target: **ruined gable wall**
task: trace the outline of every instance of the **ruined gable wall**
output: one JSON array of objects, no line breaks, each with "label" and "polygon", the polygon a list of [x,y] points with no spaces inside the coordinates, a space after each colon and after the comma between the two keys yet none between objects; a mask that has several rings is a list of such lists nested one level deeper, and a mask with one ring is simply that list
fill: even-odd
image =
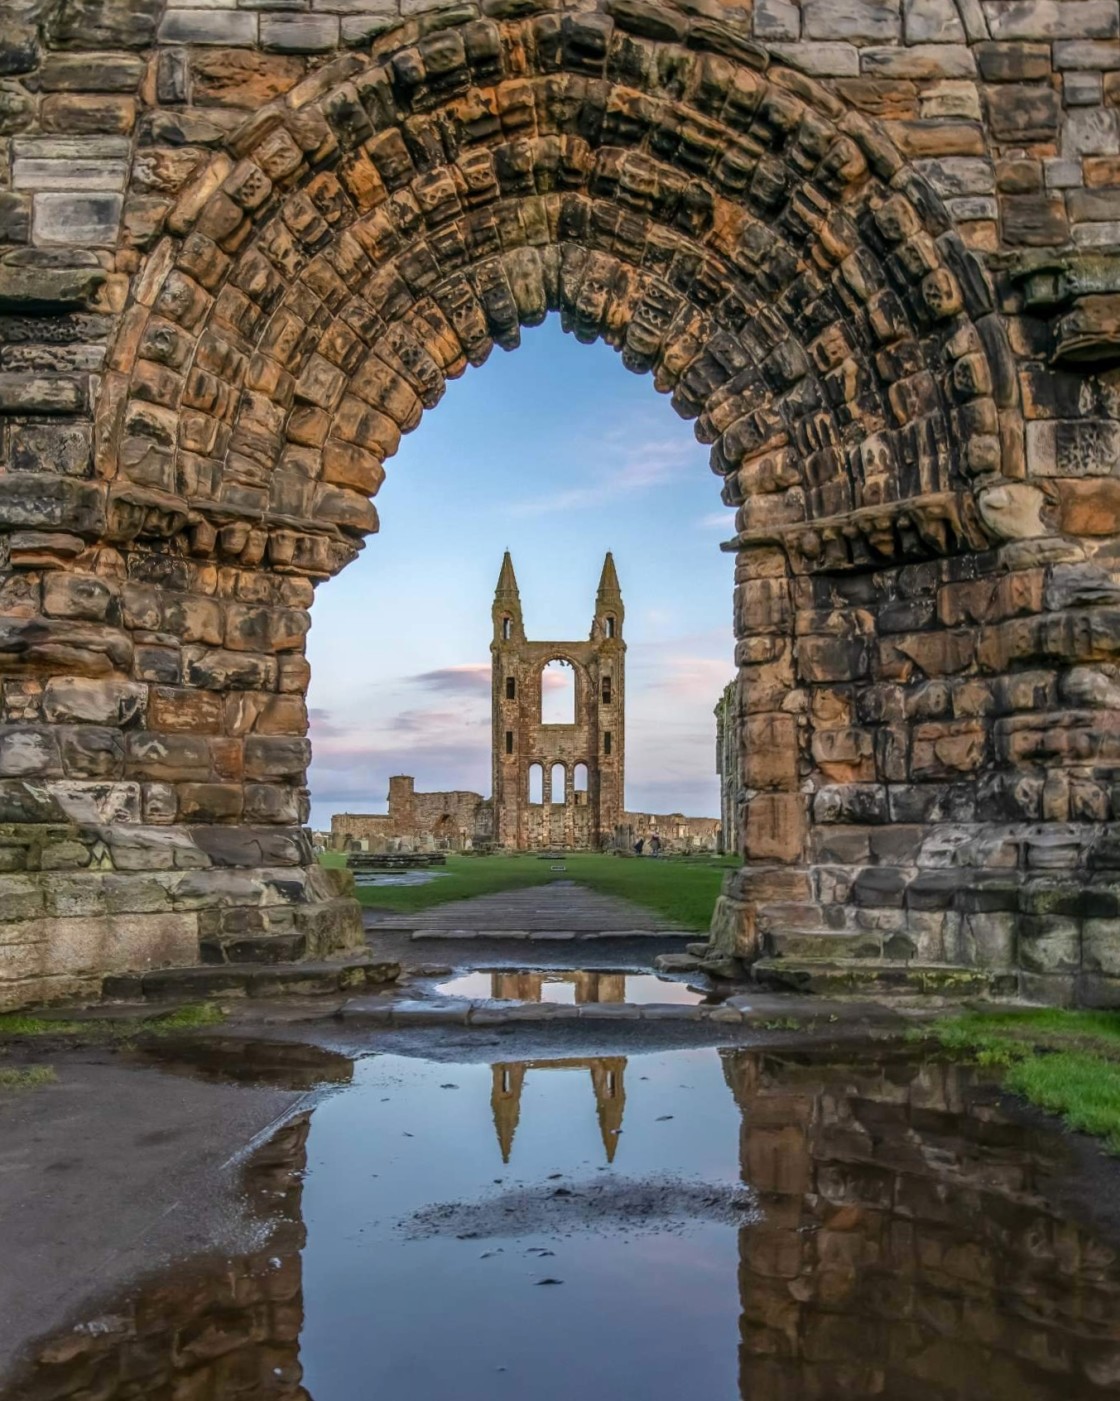
[{"label": "ruined gable wall", "polygon": [[[588,641],[523,641],[514,639],[498,644],[494,670],[494,728],[496,829],[501,844],[520,850],[595,850],[609,837],[620,817],[625,764],[624,657],[620,640],[594,638]],[[569,726],[540,723],[542,675],[549,662],[560,658],[573,668],[575,679],[575,722]],[[543,802],[529,802],[531,768],[540,765],[543,771]],[[553,801],[552,780],[554,765],[565,766],[564,801]],[[587,767],[586,791],[574,789],[576,767],[582,764]],[[505,678],[514,676],[518,692],[512,701],[505,696]],[[603,702],[603,676],[611,676],[611,700]],[[506,753],[506,733],[513,735],[513,753]],[[605,752],[609,732],[610,752]]]}]

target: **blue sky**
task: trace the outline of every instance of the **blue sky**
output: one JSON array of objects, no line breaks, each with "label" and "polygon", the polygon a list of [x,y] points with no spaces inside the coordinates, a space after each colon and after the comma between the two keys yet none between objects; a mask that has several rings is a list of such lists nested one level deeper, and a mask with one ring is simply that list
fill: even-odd
[{"label": "blue sky", "polygon": [[313,826],[326,827],[333,811],[384,811],[389,775],[412,772],[420,790],[466,788],[490,795],[489,678],[490,608],[503,550],[513,552],[528,637],[561,639],[587,637],[603,555],[613,549],[626,607],[627,675],[627,804],[631,809],[718,815],[713,706],[733,672],[732,561],[717,545],[733,534],[733,512],[722,506],[707,452],[646,376],[632,376],[609,346],[578,344],[551,316],[544,326],[525,332],[518,352],[495,351],[486,365],[449,384],[443,400],[404,441],[377,499],[382,528],[354,563],[318,589],[309,639]]}]

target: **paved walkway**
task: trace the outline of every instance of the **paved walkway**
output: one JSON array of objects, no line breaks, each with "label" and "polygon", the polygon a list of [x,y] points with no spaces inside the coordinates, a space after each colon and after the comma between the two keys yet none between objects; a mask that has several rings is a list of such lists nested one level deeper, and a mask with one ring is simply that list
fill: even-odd
[{"label": "paved walkway", "polygon": [[366,915],[366,929],[379,932],[409,932],[414,939],[447,938],[516,938],[569,939],[678,936],[694,940],[704,937],[695,931],[685,929],[649,909],[620,898],[597,893],[579,885],[559,882],[456,901],[409,914]]}]

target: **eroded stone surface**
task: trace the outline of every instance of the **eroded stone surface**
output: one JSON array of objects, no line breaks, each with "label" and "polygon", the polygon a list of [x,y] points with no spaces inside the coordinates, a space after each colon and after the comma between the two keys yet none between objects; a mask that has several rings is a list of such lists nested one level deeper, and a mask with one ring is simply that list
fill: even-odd
[{"label": "eroded stone surface", "polygon": [[[912,7],[867,2],[722,10],[614,3],[579,11],[498,4],[313,13],[74,0],[4,35],[0,103],[7,191],[0,200],[0,443],[2,453],[0,821],[11,824],[6,869],[27,875],[44,903],[3,923],[5,1000],[82,986],[87,956],[55,973],[50,950],[94,946],[66,936],[61,920],[95,918],[109,877],[137,903],[174,870],[242,869],[269,896],[196,903],[200,939],[267,938],[298,926],[324,946],[358,939],[357,908],[321,884],[306,846],[306,635],[314,584],[340,570],[378,524],[373,502],[388,456],[454,378],[554,310],[579,339],[605,338],[694,421],[736,515],[740,873],[731,880],[715,921],[718,947],[753,956],[768,906],[797,905],[809,935],[865,918],[899,950],[936,944],[950,964],[1004,963],[1026,990],[1097,1000],[1116,997],[1106,931],[1120,885],[1114,826],[1112,673],[1120,636],[1110,592],[1120,504],[1115,478],[1115,394],[1093,358],[1115,340],[1114,278],[1082,255],[1120,242],[1115,0]],[[1050,302],[1024,296],[1024,253],[1056,257]],[[74,873],[76,914],[50,909],[52,859]],[[181,956],[158,932],[151,908],[150,960]]]}]

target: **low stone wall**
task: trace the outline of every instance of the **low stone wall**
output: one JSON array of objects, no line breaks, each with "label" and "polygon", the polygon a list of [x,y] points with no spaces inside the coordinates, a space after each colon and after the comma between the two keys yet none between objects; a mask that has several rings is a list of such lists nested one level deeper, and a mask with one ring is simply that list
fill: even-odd
[{"label": "low stone wall", "polygon": [[349,872],[323,869],[313,858],[308,833],[285,834],[272,828],[214,826],[185,828],[121,824],[97,827],[72,824],[6,824],[0,827],[0,1011],[32,1002],[98,996],[104,975],[194,964],[200,961],[237,962],[260,957],[262,939],[278,961],[322,956],[363,945],[361,919]]}]

